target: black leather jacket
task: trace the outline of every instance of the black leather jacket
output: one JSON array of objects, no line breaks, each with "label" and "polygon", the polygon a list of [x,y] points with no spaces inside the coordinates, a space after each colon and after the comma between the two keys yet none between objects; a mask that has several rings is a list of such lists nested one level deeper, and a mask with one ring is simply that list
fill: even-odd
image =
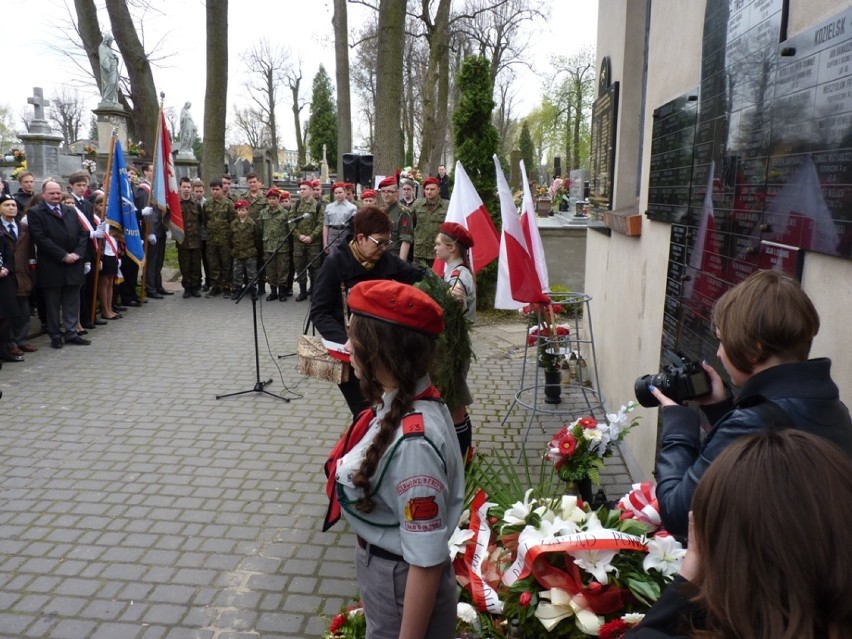
[{"label": "black leather jacket", "polygon": [[760,432],[766,427],[759,413],[753,406],[763,398],[773,401],[785,411],[797,429],[822,436],[830,440],[852,457],[852,421],[847,407],[840,401],[838,388],[830,376],[831,361],[825,357],[801,362],[782,364],[762,371],[749,378],[736,398],[702,408],[713,427],[702,442],[700,436],[700,415],[694,409],[682,406],[665,407],[662,411],[663,432],[656,462],[657,495],[662,519],[666,529],[673,534],[686,536],[692,497],[699,481],[713,460],[729,445],[739,437]]}]

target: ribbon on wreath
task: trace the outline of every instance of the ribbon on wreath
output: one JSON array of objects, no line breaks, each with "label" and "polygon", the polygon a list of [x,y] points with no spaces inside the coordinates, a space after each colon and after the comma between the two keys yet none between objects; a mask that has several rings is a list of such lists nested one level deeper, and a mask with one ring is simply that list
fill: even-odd
[{"label": "ribbon on wreath", "polygon": [[587,635],[597,636],[604,620],[586,607],[583,594],[572,595],[566,591],[556,588],[539,592],[541,598],[550,600],[550,604],[543,601],[536,608],[535,615],[549,633],[561,620],[575,616],[577,628]]},{"label": "ribbon on wreath", "polygon": [[655,484],[651,482],[632,484],[632,490],[618,502],[618,506],[623,512],[621,519],[634,519],[655,529],[659,529],[662,525],[658,502],[655,491]]},{"label": "ribbon on wreath", "polygon": [[464,562],[467,567],[467,577],[474,604],[479,610],[499,614],[503,613],[503,603],[494,589],[488,583],[483,575],[483,568],[487,558],[490,541],[490,531],[487,519],[487,511],[494,503],[487,501],[487,495],[483,490],[479,490],[471,503],[470,521],[469,530],[474,532],[473,538],[466,548]]}]

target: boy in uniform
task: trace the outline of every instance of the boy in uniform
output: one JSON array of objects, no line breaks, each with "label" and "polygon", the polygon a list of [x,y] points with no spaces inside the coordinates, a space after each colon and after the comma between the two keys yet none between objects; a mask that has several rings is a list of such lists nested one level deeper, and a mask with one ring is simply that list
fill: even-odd
[{"label": "boy in uniform", "polygon": [[230,223],[231,239],[231,250],[233,262],[233,293],[231,297],[226,294],[224,299],[236,299],[244,286],[256,277],[257,269],[257,246],[259,234],[258,224],[249,215],[249,203],[243,199],[235,203],[237,218]]},{"label": "boy in uniform", "polygon": [[289,273],[290,250],[288,246],[289,241],[282,242],[287,235],[288,230],[287,225],[288,213],[280,204],[280,192],[276,187],[267,191],[266,195],[267,205],[260,213],[260,220],[264,260],[268,262],[266,273],[266,279],[270,285],[270,292],[265,301],[273,301],[277,299],[282,302],[287,300],[286,284]]},{"label": "boy in uniform", "polygon": [[210,269],[211,289],[205,297],[216,297],[224,291],[230,293],[228,278],[231,273],[231,222],[237,217],[233,202],[227,198],[224,192],[221,179],[213,178],[210,182],[211,198],[204,203],[202,216],[208,235],[207,244],[208,262]]}]

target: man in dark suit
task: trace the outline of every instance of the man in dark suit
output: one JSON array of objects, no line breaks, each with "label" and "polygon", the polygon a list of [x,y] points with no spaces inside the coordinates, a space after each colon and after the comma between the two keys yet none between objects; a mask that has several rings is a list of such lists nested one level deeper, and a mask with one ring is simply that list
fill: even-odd
[{"label": "man in dark suit", "polygon": [[[84,263],[90,265],[85,269],[84,280],[81,288],[80,313],[80,323],[84,329],[94,329],[96,324],[106,324],[105,320],[96,320],[92,323],[92,309],[94,278],[94,270],[93,266],[96,260],[96,246],[94,242],[88,242],[86,248],[86,253],[83,257]],[[88,223],[88,230],[91,238],[96,226],[94,219],[94,211],[92,203],[85,197],[89,182],[89,175],[84,171],[79,171],[69,175],[69,189],[75,200],[75,205],[78,215],[83,215]]]},{"label": "man in dark suit", "polygon": [[86,345],[91,344],[76,333],[79,312],[80,292],[84,275],[84,257],[89,239],[89,234],[81,224],[75,209],[60,205],[62,190],[58,182],[48,179],[42,186],[43,202],[30,209],[27,217],[30,233],[37,250],[37,283],[44,293],[48,334],[53,348],[63,348],[63,328],[65,344]]}]

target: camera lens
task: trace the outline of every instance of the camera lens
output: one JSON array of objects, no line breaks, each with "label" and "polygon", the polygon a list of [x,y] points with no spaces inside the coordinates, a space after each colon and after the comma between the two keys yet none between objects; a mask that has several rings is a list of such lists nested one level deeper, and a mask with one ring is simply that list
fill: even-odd
[{"label": "camera lens", "polygon": [[638,378],[637,378],[634,384],[634,392],[637,400],[642,407],[655,407],[659,405],[658,401],[648,389],[648,385],[654,383],[656,375],[647,374]]}]

